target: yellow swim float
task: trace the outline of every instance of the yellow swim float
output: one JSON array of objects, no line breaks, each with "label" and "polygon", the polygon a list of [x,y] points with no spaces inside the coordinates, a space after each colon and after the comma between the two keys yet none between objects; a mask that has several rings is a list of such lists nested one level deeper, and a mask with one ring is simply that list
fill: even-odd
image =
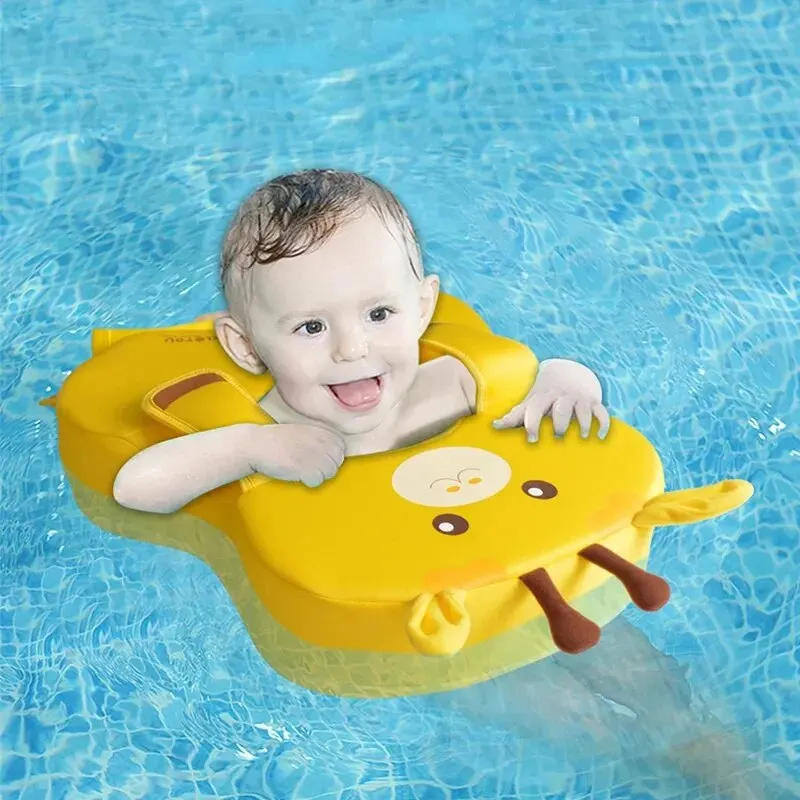
[{"label": "yellow swim float", "polygon": [[524,430],[496,431],[491,423],[525,395],[537,363],[532,351],[520,343],[495,335],[473,309],[445,294],[421,343],[422,361],[448,354],[460,358],[477,380],[477,413],[428,441],[401,450],[347,459],[334,479],[315,489],[254,475],[204,495],[174,514],[164,516],[126,510],[112,499],[113,480],[124,463],[142,448],[185,433],[243,422],[271,423],[258,404],[271,385],[269,376],[245,373],[230,361],[215,338],[210,320],[161,330],[95,330],[92,357],[73,372],[52,401],[57,413],[61,459],[79,506],[94,524],[125,536],[183,549],[205,560],[219,574],[262,655],[281,675],[305,687],[329,694],[378,697],[426,693],[462,687],[514,669],[560,650],[577,653],[597,643],[601,629],[631,601],[651,611],[666,603],[670,591],[663,579],[644,571],[654,526],[694,522],[719,515],[744,503],[754,491],[746,481],[729,480],[707,487],[665,493],[662,465],[653,446],[635,429],[616,419],[606,440],[582,439],[574,426],[558,441],[546,419],[537,445],[528,444]]}]

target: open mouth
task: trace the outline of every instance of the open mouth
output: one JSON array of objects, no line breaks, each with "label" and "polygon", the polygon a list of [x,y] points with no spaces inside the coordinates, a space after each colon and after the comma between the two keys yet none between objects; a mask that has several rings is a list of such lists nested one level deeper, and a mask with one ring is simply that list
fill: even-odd
[{"label": "open mouth", "polygon": [[376,407],[380,401],[383,384],[382,376],[379,375],[344,383],[328,384],[327,388],[336,401],[344,408],[354,411],[365,411]]},{"label": "open mouth", "polygon": [[[589,649],[598,643],[601,634],[599,626],[578,612],[567,603],[544,568],[538,568],[521,576],[520,579],[533,595],[541,607],[547,619],[554,643],[563,652],[577,654]],[[632,601],[641,609],[647,611],[656,611],[666,604],[670,596],[670,588],[665,580],[644,570],[601,545],[595,543],[578,553],[581,557],[612,574],[624,585]]]}]

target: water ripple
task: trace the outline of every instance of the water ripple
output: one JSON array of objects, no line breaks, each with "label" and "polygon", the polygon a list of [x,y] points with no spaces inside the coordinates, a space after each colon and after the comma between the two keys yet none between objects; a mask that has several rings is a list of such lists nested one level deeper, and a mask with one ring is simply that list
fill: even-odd
[{"label": "water ripple", "polygon": [[[800,227],[797,223],[800,147],[798,11],[788,0],[637,2],[569,0],[536,3],[369,0],[248,3],[238,0],[5,2],[3,22],[0,231],[5,282],[0,308],[0,782],[8,798],[192,798],[374,800],[693,798],[797,797],[800,709],[797,705],[800,527]],[[219,240],[233,208],[254,185],[279,171],[324,164],[367,171],[396,190],[416,219],[428,264],[450,291],[468,300],[501,332],[530,343],[540,355],[581,359],[600,373],[611,408],[645,432],[661,453],[671,486],[690,486],[732,475],[753,481],[757,498],[738,514],[683,529],[659,530],[652,561],[674,586],[674,602],[656,617],[629,611],[612,634],[616,646],[579,664],[551,659],[509,678],[453,696],[370,702],[317,697],[289,685],[263,664],[218,579],[205,565],[182,553],[110,537],[78,513],[59,464],[53,414],[38,406],[88,354],[91,328],[175,323],[221,305],[216,274]]]}]

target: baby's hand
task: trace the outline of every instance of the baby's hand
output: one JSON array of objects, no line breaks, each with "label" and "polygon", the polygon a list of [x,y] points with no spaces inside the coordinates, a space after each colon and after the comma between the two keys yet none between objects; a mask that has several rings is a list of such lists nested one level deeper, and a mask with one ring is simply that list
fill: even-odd
[{"label": "baby's hand", "polygon": [[582,438],[588,438],[593,416],[597,418],[600,424],[598,435],[600,439],[606,438],[610,425],[610,418],[602,402],[602,390],[599,381],[592,371],[579,363],[565,360],[549,360],[541,364],[539,373],[532,389],[523,401],[514,407],[502,418],[494,422],[494,426],[501,429],[524,426],[531,442],[537,442],[542,418],[548,414],[552,417],[554,432],[559,437],[565,434],[574,416],[578,421]]},{"label": "baby's hand", "polygon": [[346,445],[340,436],[324,428],[300,424],[271,424],[255,427],[249,442],[249,458],[253,471],[283,481],[300,482],[309,487],[316,487],[336,474],[344,461]]}]

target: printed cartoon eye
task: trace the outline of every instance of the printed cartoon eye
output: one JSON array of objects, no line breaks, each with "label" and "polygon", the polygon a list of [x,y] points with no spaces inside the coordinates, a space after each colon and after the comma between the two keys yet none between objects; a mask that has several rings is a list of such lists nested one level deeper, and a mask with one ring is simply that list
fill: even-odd
[{"label": "printed cartoon eye", "polygon": [[528,496],[535,499],[544,500],[552,499],[558,493],[556,487],[552,484],[545,481],[537,480],[528,480],[522,484],[522,491]]},{"label": "printed cartoon eye", "polygon": [[457,535],[465,533],[469,528],[469,524],[465,518],[455,514],[442,514],[434,518],[432,523],[435,530],[446,535]]}]

